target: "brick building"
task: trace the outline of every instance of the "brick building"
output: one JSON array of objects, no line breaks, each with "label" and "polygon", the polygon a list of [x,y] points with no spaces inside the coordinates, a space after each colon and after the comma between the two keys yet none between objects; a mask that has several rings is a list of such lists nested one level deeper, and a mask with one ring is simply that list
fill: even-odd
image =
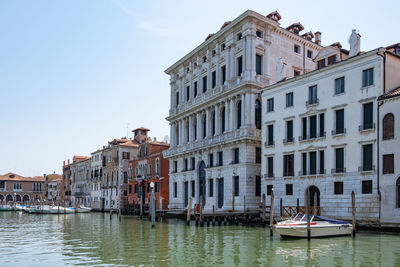
[{"label": "brick building", "polygon": [[0,202],[30,202],[37,200],[45,200],[45,177],[41,176],[31,177],[26,177],[16,174],[12,173],[8,173],[0,176]]},{"label": "brick building", "polygon": [[129,171],[130,175],[128,199],[129,199],[129,204],[140,204],[140,199],[144,205],[150,203],[150,195],[151,191],[149,183],[154,182],[155,188],[154,186],[156,201],[156,210],[165,210],[168,208],[169,200],[169,161],[163,157],[163,151],[169,149],[169,143],[157,141],[156,139],[152,140],[147,136],[149,129],[143,128],[139,128],[132,131],[135,133],[135,138],[139,136],[142,141],[139,146],[138,156],[133,160],[129,162]]}]

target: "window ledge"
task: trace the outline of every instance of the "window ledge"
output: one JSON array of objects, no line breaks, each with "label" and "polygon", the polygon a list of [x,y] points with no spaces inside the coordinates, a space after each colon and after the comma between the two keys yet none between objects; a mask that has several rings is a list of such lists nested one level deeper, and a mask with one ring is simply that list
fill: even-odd
[{"label": "window ledge", "polygon": [[361,86],[360,90],[361,88],[361,90],[366,89],[368,89],[375,86],[375,84],[370,84],[372,85],[365,86]]}]

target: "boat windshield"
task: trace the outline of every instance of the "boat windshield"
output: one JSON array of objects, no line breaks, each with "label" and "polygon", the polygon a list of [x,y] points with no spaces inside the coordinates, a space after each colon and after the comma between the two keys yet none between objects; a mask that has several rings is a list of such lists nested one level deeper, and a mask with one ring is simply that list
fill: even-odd
[{"label": "boat windshield", "polygon": [[299,213],[292,219],[295,221],[301,221],[302,219],[305,215],[300,213]]}]

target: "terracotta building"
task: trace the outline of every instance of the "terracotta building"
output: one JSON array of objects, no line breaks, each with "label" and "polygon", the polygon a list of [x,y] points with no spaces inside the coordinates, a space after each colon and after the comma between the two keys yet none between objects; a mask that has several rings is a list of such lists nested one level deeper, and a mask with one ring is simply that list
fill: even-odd
[{"label": "terracotta building", "polygon": [[135,137],[141,140],[137,157],[129,163],[129,169],[130,177],[128,195],[130,205],[139,205],[141,200],[143,205],[150,203],[150,195],[151,191],[149,183],[154,182],[154,189],[156,200],[156,210],[164,210],[168,209],[169,199],[169,161],[163,157],[163,151],[169,149],[169,143],[157,141],[156,139],[152,140],[147,136],[149,129],[143,128],[139,128],[132,131],[135,133]]},{"label": "terracotta building", "polygon": [[30,202],[45,199],[45,178],[42,176],[30,177],[26,177],[16,174],[12,173],[8,173],[0,176],[0,202]]}]

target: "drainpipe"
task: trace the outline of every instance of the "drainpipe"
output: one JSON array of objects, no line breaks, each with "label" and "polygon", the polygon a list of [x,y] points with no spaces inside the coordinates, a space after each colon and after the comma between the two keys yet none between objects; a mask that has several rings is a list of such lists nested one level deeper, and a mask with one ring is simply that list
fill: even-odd
[{"label": "drainpipe", "polygon": [[[381,228],[381,200],[380,179],[380,129],[380,106],[384,103],[383,101],[377,103],[377,178],[378,198],[379,204],[378,208],[379,212],[378,219],[379,217],[379,228]],[[386,90],[386,52],[383,53],[383,55],[378,52],[377,55],[382,57],[383,61],[383,91],[385,94]]]}]

